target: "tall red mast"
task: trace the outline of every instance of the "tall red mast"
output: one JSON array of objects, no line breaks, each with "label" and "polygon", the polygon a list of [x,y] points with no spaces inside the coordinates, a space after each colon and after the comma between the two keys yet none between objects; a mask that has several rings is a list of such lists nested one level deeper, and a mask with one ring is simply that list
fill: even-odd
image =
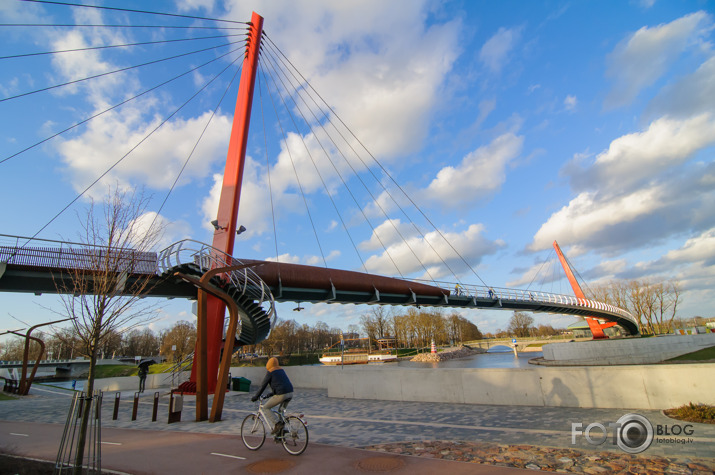
[{"label": "tall red mast", "polygon": [[[553,246],[569,281],[576,297],[583,299],[587,299],[575,277],[564,255],[557,242],[553,241]],[[608,339],[603,330],[617,324],[613,322],[602,324],[595,318],[587,316],[585,319],[592,333],[594,339]]]},{"label": "tall red mast", "polygon": [[[250,121],[253,95],[262,35],[263,18],[253,11],[248,34],[242,72],[235,109],[217,216],[214,222],[215,231],[212,246],[230,256],[233,255],[237,226],[237,220]],[[215,391],[223,335],[225,304],[218,298],[207,295],[207,327],[205,332],[198,328],[196,354],[199,362],[192,369],[192,381],[197,381],[197,391],[206,390],[209,394]],[[207,388],[200,388],[203,381],[207,381]],[[202,373],[206,374],[205,378],[200,377]],[[227,335],[229,339],[235,335]]]}]

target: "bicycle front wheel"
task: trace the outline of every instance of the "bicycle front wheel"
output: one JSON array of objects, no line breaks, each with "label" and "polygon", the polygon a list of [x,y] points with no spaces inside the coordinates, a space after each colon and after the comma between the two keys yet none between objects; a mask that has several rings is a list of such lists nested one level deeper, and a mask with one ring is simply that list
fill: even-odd
[{"label": "bicycle front wheel", "polygon": [[265,441],[266,435],[266,430],[258,414],[249,414],[243,421],[241,427],[241,437],[244,444],[249,450],[257,450],[262,446]]},{"label": "bicycle front wheel", "polygon": [[283,430],[282,444],[287,452],[292,455],[300,455],[306,450],[309,438],[307,428],[304,422],[300,418],[293,416],[289,416],[286,421],[286,424]]}]

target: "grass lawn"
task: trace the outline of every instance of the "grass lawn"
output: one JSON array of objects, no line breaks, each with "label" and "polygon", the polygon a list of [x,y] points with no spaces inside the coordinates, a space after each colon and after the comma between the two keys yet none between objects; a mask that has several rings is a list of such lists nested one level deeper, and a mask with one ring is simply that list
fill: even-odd
[{"label": "grass lawn", "polygon": [[694,361],[715,360],[715,346],[713,347],[707,348],[683,355],[667,360],[668,361]]}]

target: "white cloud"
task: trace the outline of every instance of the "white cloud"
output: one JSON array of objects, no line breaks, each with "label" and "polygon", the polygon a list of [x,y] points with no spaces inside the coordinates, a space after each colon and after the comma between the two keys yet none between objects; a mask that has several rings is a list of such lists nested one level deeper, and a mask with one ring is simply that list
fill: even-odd
[{"label": "white cloud", "polygon": [[700,261],[705,263],[709,266],[715,266],[715,228],[708,230],[697,236],[689,239],[686,242],[680,249],[668,251],[663,257],[662,260],[669,263],[691,263]]},{"label": "white cloud", "polygon": [[210,12],[210,11],[214,10],[215,6],[216,0],[179,0],[177,3],[178,11],[185,12],[194,10],[203,9]]},{"label": "white cloud", "polygon": [[521,36],[521,28],[507,28],[501,27],[482,47],[479,54],[479,59],[494,73],[499,73],[508,61],[510,54],[515,47]]},{"label": "white cloud", "polygon": [[408,223],[403,223],[398,219],[390,219],[383,222],[374,229],[369,240],[364,242],[360,243],[359,248],[364,250],[371,251],[382,249],[389,247],[397,243],[401,243],[404,238],[412,237],[416,232],[413,227]]},{"label": "white cloud", "polygon": [[567,95],[563,102],[564,106],[567,111],[571,111],[575,110],[577,103],[577,99],[576,97],[571,95]]},{"label": "white cloud", "polygon": [[581,192],[566,205],[550,216],[537,232],[528,248],[533,251],[548,249],[556,239],[563,246],[575,246],[578,252],[596,251],[606,253],[631,249],[661,242],[668,237],[711,227],[715,224],[715,217],[712,213],[712,204],[715,200],[715,164],[695,163],[687,173],[681,170],[676,173],[667,174],[659,181],[654,181],[646,186],[612,194],[586,191]]},{"label": "white cloud", "polygon": [[715,55],[707,60],[693,73],[685,76],[679,82],[667,86],[652,100],[645,113],[645,117],[653,117],[667,115],[673,118],[685,118],[705,113],[712,113],[715,109]]},{"label": "white cloud", "polygon": [[558,260],[552,259],[551,261],[547,262],[536,263],[527,269],[521,271],[521,275],[517,278],[505,283],[506,287],[519,288],[533,288],[535,283],[541,285],[560,280],[562,275],[553,272],[549,272],[550,276],[546,276],[545,270],[551,270],[556,266],[560,266]]},{"label": "white cloud", "polygon": [[[444,277],[449,271],[443,261],[457,274],[469,271],[462,258],[468,262],[471,268],[475,268],[484,256],[495,252],[505,244],[501,241],[490,241],[483,236],[484,226],[480,224],[472,224],[466,230],[459,232],[434,231],[421,236],[412,236],[403,241],[395,239],[393,243],[388,246],[387,250],[378,255],[371,255],[364,264],[369,272],[386,275],[394,275],[401,274],[406,276],[418,272],[423,272],[419,278],[427,279]],[[455,249],[460,253],[461,257],[455,254]],[[428,275],[425,268],[429,271]]]},{"label": "white cloud", "polygon": [[279,255],[277,258],[271,257],[267,257],[265,260],[269,261],[286,263],[299,264],[301,259],[297,256],[287,253]]},{"label": "white cloud", "polygon": [[[427,1],[395,2],[353,0],[321,4],[308,0],[262,2],[233,0],[228,2],[226,19],[248,19],[254,10],[271,21],[264,23],[264,29],[271,39],[295,65],[299,65],[301,72],[373,154],[383,161],[418,150],[428,131],[430,114],[440,98],[442,85],[459,51],[458,35],[460,30],[458,19],[449,23],[425,26]],[[266,58],[272,48],[266,47],[264,54]]]},{"label": "white cloud", "polygon": [[[100,116],[90,122],[85,132],[73,139],[62,142],[57,148],[68,168],[67,172],[75,190],[82,190],[124,156],[132,151],[127,157],[101,180],[100,184],[119,184],[125,187],[136,186],[137,182],[157,189],[168,189],[176,178],[199,138],[200,133],[210,117],[209,111],[196,118],[174,120],[166,123],[138,147],[131,151],[159,125],[161,119],[155,118],[149,122],[145,121],[146,113],[154,109],[153,101],[145,100],[131,106],[126,106],[119,112],[113,111]],[[215,116],[184,171],[179,185],[183,185],[198,177],[205,177],[209,172],[210,164],[225,159],[226,138],[230,130],[230,119],[225,116]]]},{"label": "white cloud", "polygon": [[459,206],[473,205],[475,201],[485,198],[500,189],[506,178],[506,168],[521,152],[523,144],[523,136],[518,136],[510,132],[497,137],[490,144],[481,147],[465,156],[457,167],[449,166],[441,169],[426,190],[432,198],[450,206]]},{"label": "white cloud", "polygon": [[715,143],[715,117],[709,114],[702,114],[695,117],[681,120],[661,118],[651,123],[646,131],[628,134],[613,140],[607,150],[599,154],[592,165],[583,168],[578,163],[582,161],[582,157],[578,157],[564,168],[564,172],[571,176],[572,186],[576,189],[597,189],[601,193],[624,192],[651,181],[664,172],[687,161],[698,151]]},{"label": "white cloud", "polygon": [[191,237],[191,227],[187,222],[179,220],[170,220],[164,216],[160,215],[153,211],[145,213],[138,218],[134,227],[134,234],[138,236],[145,233],[152,226],[163,230],[158,245],[159,250],[163,249],[176,242]]},{"label": "white cloud", "polygon": [[667,24],[663,24],[650,28],[645,26],[619,43],[609,57],[606,76],[613,80],[614,85],[606,100],[606,106],[616,107],[628,104],[645,88],[651,85],[662,76],[690,43],[699,41],[701,36],[707,32],[713,22],[711,16],[701,11],[684,16]]}]

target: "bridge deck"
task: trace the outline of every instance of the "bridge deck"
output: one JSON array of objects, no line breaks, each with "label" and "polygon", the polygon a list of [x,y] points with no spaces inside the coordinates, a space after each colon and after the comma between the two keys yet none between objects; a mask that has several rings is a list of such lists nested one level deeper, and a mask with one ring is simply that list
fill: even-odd
[{"label": "bridge deck", "polygon": [[[441,287],[413,281],[340,270],[257,261],[245,261],[259,264],[254,269],[263,278],[278,302],[292,302],[358,304],[403,305],[525,311],[588,316],[618,323],[630,334],[638,334],[638,328],[633,317],[621,309],[598,302],[563,295],[512,289],[467,286],[457,295]],[[0,292],[57,293],[58,284],[72,278],[67,269],[77,268],[77,261],[73,261],[66,256],[88,255],[87,251],[44,248],[23,248],[0,247]],[[197,299],[197,288],[176,278],[160,276],[157,255],[146,253],[128,279],[128,283],[140,276],[154,275],[150,295],[156,297]]]}]

